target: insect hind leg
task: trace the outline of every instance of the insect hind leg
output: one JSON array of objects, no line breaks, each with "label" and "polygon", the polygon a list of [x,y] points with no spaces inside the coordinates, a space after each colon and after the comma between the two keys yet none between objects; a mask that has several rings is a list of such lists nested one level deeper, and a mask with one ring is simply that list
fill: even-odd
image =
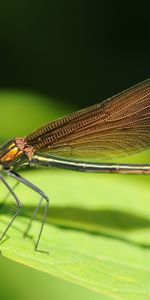
[{"label": "insect hind leg", "polygon": [[43,199],[43,198],[42,196],[35,210],[34,211],[29,223],[25,232],[24,233],[24,237],[26,237],[27,236],[32,224],[33,220],[35,219],[38,212],[41,206]]}]

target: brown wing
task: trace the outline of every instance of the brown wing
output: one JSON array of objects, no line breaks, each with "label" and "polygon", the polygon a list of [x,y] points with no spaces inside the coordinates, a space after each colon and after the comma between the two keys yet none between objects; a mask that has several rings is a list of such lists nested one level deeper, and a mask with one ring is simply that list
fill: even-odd
[{"label": "brown wing", "polygon": [[45,125],[26,137],[27,144],[34,146],[37,152],[41,152],[45,151],[59,155],[66,156],[99,158],[104,157],[121,156],[131,154],[149,148],[150,144],[150,79],[147,80],[116,95],[101,103],[79,111],[68,116],[64,117]]}]

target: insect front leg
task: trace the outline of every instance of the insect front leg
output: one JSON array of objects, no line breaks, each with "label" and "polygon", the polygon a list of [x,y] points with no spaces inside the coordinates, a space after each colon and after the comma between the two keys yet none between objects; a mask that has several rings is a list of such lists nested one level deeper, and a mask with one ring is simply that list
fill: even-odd
[{"label": "insect front leg", "polygon": [[[5,195],[3,200],[1,204],[1,206],[3,206],[11,194],[11,193],[9,190],[6,195]],[[17,183],[12,187],[10,188],[14,191],[19,184],[19,182],[15,182]]]},{"label": "insect front leg", "polygon": [[7,189],[10,194],[12,195],[15,200],[17,205],[17,209],[16,212],[11,220],[4,231],[0,237],[0,242],[6,234],[8,230],[11,226],[14,221],[18,215],[20,211],[21,207],[22,209],[22,204],[15,192],[13,190],[2,176],[0,176],[0,179]]}]

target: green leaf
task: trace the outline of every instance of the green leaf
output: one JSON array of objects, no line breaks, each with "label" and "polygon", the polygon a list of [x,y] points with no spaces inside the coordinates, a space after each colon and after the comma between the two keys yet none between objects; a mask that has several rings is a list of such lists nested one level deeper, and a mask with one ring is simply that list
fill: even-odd
[{"label": "green leaf", "polygon": [[[129,300],[150,299],[150,202],[149,177],[137,176],[90,174],[42,168],[43,169],[21,171],[20,174],[35,184],[45,192],[50,198],[50,206],[44,229],[40,243],[40,249],[49,252],[49,254],[34,251],[34,246],[40,228],[43,211],[43,206],[38,215],[36,221],[34,221],[27,237],[22,237],[25,231],[31,216],[39,199],[37,195],[21,184],[17,187],[16,191],[23,204],[22,211],[0,245],[2,255],[25,265],[85,287],[99,293],[103,299]],[[0,232],[2,232],[6,226],[15,210],[13,199],[10,197],[0,208]],[[43,109],[43,103],[39,107],[39,112],[36,104],[36,113],[38,117],[44,120],[45,111]],[[52,100],[47,108],[47,116],[57,109]],[[2,202],[7,192],[1,183],[0,188],[0,201]],[[10,178],[6,178],[8,183],[13,186],[16,182]],[[36,103],[36,99],[33,99],[32,105]],[[15,107],[15,103],[13,99],[13,107]],[[18,135],[18,133],[14,131],[14,135]],[[21,102],[21,108],[24,102]],[[8,116],[9,120],[12,116]]]}]

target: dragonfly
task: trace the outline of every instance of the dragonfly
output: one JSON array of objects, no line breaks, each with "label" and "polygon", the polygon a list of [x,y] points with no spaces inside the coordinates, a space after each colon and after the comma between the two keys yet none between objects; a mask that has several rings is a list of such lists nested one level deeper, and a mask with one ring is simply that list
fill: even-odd
[{"label": "dragonfly", "polygon": [[[40,196],[40,200],[33,214],[31,221],[35,218],[43,200],[45,201],[45,208],[42,220],[41,226],[35,246],[35,250],[39,252],[39,244],[48,211],[49,203],[49,197],[39,188],[25,178],[18,174],[18,170],[23,166],[38,167],[53,167],[84,172],[123,174],[150,174],[150,164],[125,164],[102,162],[102,160],[110,158],[116,158],[125,156],[149,149],[150,145],[150,78],[102,102],[58,119],[50,122],[37,129],[25,137],[17,137],[0,146],[0,179],[12,196],[17,205],[17,209],[11,220],[2,234],[0,240],[2,240],[18,215],[22,207],[22,203],[13,188],[6,181],[4,174],[6,174],[35,192]],[[96,161],[101,159],[101,163]]]}]

